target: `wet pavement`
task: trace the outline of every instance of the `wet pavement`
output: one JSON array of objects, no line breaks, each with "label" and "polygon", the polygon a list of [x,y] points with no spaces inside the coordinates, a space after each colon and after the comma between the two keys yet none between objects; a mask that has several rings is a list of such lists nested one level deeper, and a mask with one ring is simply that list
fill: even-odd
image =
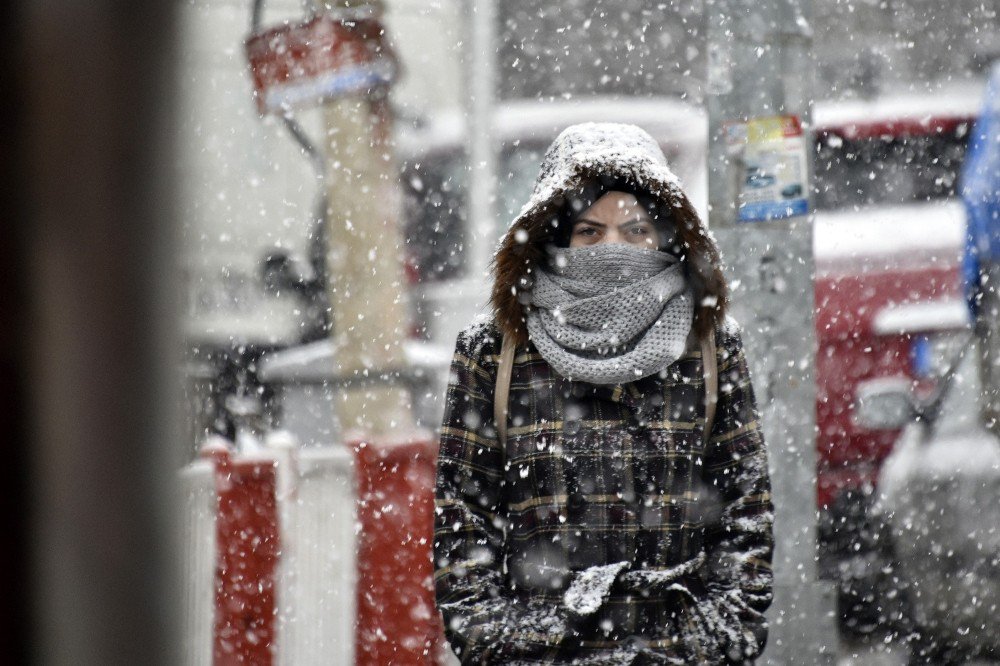
[{"label": "wet pavement", "polygon": [[838,648],[837,666],[903,666],[907,663],[908,652],[905,646],[893,641],[885,641],[877,638],[865,640],[853,640],[847,641],[842,638]]},{"label": "wet pavement", "polygon": [[[877,637],[864,640],[846,640],[842,637],[838,649],[836,666],[905,666],[908,658],[908,651],[906,647],[897,642],[890,640],[882,640]],[[980,660],[965,662],[965,666],[996,666],[1000,662]]]}]

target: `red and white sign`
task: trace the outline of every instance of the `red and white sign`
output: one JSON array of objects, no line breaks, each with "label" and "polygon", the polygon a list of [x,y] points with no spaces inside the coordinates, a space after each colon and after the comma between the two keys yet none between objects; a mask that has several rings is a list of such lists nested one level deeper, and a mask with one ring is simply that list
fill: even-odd
[{"label": "red and white sign", "polygon": [[281,113],[290,109],[315,106],[329,100],[352,94],[369,94],[386,88],[395,78],[398,68],[396,59],[384,39],[385,32],[380,20],[373,18],[342,20],[327,14],[321,14],[304,23],[281,26],[249,37],[245,45],[253,79],[258,108],[261,113]]}]

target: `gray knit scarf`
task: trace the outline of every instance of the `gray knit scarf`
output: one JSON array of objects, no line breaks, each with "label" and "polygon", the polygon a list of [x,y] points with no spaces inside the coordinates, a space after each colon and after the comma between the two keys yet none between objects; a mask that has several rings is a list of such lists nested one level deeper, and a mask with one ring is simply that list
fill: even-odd
[{"label": "gray knit scarf", "polygon": [[623,244],[599,244],[594,246],[573,248],[550,248],[548,265],[536,269],[527,312],[528,332],[538,351],[557,373],[569,378],[595,384],[627,383],[663,370],[679,358],[684,351],[694,312],[693,296],[678,260],[665,252]]}]

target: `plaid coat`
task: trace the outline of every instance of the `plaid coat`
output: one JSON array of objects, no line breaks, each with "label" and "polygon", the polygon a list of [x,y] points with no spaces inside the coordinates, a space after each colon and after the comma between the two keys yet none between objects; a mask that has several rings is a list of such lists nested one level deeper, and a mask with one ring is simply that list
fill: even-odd
[{"label": "plaid coat", "polygon": [[703,366],[695,335],[687,353],[661,373],[619,386],[590,385],[557,375],[530,342],[518,346],[512,372],[506,445],[497,442],[493,400],[502,335],[494,321],[476,324],[458,335],[441,434],[437,479],[434,552],[437,601],[449,642],[464,664],[578,664],[744,663],[762,651],[768,631],[762,614],[771,602],[772,509],[766,454],[738,325],[727,319],[716,328],[719,393],[716,417],[707,447],[703,438],[705,423]]}]

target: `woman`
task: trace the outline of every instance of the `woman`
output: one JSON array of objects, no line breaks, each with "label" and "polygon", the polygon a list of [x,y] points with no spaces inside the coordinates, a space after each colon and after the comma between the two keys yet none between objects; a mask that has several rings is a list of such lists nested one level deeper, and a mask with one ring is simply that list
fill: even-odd
[{"label": "woman", "polygon": [[[612,124],[583,124],[566,129],[547,151],[532,197],[511,226],[494,260],[493,317],[459,334],[445,410],[438,467],[434,550],[437,599],[449,642],[464,664],[630,664],[747,663],[762,652],[767,632],[762,614],[771,602],[772,509],[766,455],[738,327],[726,317],[727,291],[715,246],[652,138],[637,127]],[[497,375],[504,341],[514,348],[509,382]],[[706,390],[706,376],[718,378],[718,390]]]}]

